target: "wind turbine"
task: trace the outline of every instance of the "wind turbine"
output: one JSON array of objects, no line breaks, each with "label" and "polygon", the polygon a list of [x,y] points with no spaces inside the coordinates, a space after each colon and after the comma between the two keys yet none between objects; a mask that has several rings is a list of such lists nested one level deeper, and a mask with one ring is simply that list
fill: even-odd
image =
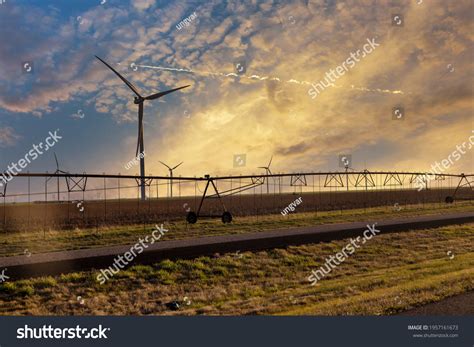
[{"label": "wind turbine", "polygon": [[[265,169],[265,174],[267,175],[271,175],[272,173],[270,169],[271,164],[273,157],[272,155],[271,158],[267,166],[259,167],[257,168]],[[266,177],[267,181],[267,195],[269,192],[269,182],[268,177]]]},{"label": "wind turbine", "polygon": [[168,166],[168,165],[161,161],[160,162],[161,164],[165,166],[169,169],[170,177],[170,197],[173,197],[173,170],[180,166],[180,165],[184,163],[182,162],[172,168]]},{"label": "wind turbine", "polygon": [[[56,164],[56,170],[54,173],[54,174],[63,173],[68,173],[68,172],[61,170],[60,171],[58,159],[55,152],[53,152]],[[57,187],[58,201],[60,201],[60,192],[59,177],[57,177]],[[52,177],[48,177],[46,181],[48,182]]]},{"label": "wind turbine", "polygon": [[189,85],[184,86],[162,92],[157,93],[144,97],[140,94],[135,86],[127,80],[114,69],[106,62],[97,56],[94,56],[99,60],[115,73],[134,93],[136,95],[134,98],[134,103],[138,105],[138,138],[137,142],[136,157],[140,152],[140,175],[141,199],[145,200],[146,197],[145,192],[145,169],[144,148],[143,125],[144,101],[147,100],[155,100],[175,91],[188,87]]},{"label": "wind turbine", "polygon": [[348,162],[344,163],[345,172],[346,176],[346,190],[349,191],[349,176],[348,172],[349,170],[354,171],[356,171],[351,167],[350,167]]}]

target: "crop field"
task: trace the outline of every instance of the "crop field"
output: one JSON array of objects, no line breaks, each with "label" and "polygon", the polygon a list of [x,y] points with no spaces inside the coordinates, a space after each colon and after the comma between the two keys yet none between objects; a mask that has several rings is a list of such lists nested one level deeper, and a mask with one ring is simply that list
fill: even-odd
[{"label": "crop field", "polygon": [[[137,199],[96,199],[86,200],[81,193],[80,200],[72,200],[71,196],[66,201],[41,201],[34,203],[13,203],[4,197],[4,204],[0,204],[0,230],[7,232],[13,231],[50,230],[85,228],[97,228],[108,226],[154,223],[158,221],[185,221],[187,212],[198,210],[200,196],[151,198],[144,201]],[[412,189],[403,190],[345,191],[310,192],[306,191],[287,193],[264,193],[261,186],[252,194],[244,194],[222,197],[221,202],[217,199],[205,199],[202,213],[219,217],[223,211],[222,203],[235,217],[260,216],[271,214],[277,215],[291,203],[301,197],[302,202],[297,208],[297,212],[337,211],[355,209],[367,209],[380,206],[385,206],[390,209],[395,208],[403,208],[408,205],[418,204],[422,208],[426,205],[437,203],[440,207],[446,205],[445,199],[453,193],[453,189],[433,189],[419,192]],[[462,188],[457,192],[464,200],[474,201],[474,190],[467,188]]]},{"label": "crop field", "polygon": [[357,209],[330,211],[298,212],[290,213],[285,216],[280,214],[270,215],[244,216],[237,218],[230,224],[222,224],[220,220],[212,219],[207,219],[192,225],[180,220],[170,221],[158,218],[154,223],[150,223],[92,227],[88,228],[77,228],[70,230],[56,230],[52,229],[40,231],[13,231],[0,233],[0,256],[22,255],[28,252],[35,254],[39,253],[129,244],[135,243],[141,237],[148,235],[155,225],[163,223],[169,231],[163,240],[173,240],[212,236],[261,232],[280,229],[318,225],[324,224],[362,221],[373,222],[390,219],[424,215],[437,215],[449,213],[472,211],[474,207],[471,201],[465,201],[452,204],[444,204],[433,203],[397,206],[386,206]]}]

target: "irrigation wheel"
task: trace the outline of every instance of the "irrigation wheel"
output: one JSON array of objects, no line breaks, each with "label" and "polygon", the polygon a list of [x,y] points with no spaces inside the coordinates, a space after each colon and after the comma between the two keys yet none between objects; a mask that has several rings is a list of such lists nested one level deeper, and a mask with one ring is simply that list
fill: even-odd
[{"label": "irrigation wheel", "polygon": [[186,217],[186,221],[191,224],[195,224],[196,223],[198,218],[196,213],[191,211],[191,212],[188,213]]},{"label": "irrigation wheel", "polygon": [[227,211],[223,213],[222,217],[222,221],[224,224],[231,223],[232,221],[232,214],[229,212]]},{"label": "irrigation wheel", "polygon": [[448,196],[445,198],[445,202],[449,204],[453,203],[454,202],[454,198],[452,196]]}]

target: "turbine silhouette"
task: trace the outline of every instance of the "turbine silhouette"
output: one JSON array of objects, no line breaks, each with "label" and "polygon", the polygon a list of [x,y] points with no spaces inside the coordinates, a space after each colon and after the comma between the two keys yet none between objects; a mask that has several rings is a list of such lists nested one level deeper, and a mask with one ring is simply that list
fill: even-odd
[{"label": "turbine silhouette", "polygon": [[137,147],[135,157],[140,153],[140,175],[141,199],[145,200],[146,197],[145,192],[145,169],[144,148],[143,125],[144,101],[147,100],[155,100],[175,91],[188,87],[189,85],[184,86],[162,92],[160,92],[144,97],[138,92],[137,88],[114,69],[106,62],[97,56],[94,56],[99,60],[115,73],[133,92],[136,96],[134,98],[134,103],[138,105],[138,134]]},{"label": "turbine silhouette", "polygon": [[[265,169],[266,172],[264,173],[267,175],[271,175],[272,173],[270,169],[271,164],[273,157],[272,155],[271,158],[267,166],[259,167],[257,168]],[[266,177],[267,181],[267,195],[269,192],[269,179],[270,178]]]},{"label": "turbine silhouette", "polygon": [[[69,172],[67,172],[59,169],[59,162],[55,152],[53,152],[56,164],[56,170],[54,173],[54,174],[63,173],[65,174]],[[60,190],[59,177],[57,177],[57,200],[60,201]],[[47,182],[49,182],[50,181],[52,177],[48,177],[46,181]]]},{"label": "turbine silhouette", "polygon": [[172,168],[168,166],[168,165],[161,161],[160,162],[161,164],[165,166],[169,169],[170,177],[170,197],[173,197],[173,170],[180,166],[180,165],[184,163],[182,162]]}]

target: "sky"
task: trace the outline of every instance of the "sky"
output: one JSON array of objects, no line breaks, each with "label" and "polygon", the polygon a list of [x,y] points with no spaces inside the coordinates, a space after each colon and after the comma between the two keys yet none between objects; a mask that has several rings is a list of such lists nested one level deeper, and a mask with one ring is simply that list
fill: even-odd
[{"label": "sky", "polygon": [[[144,134],[147,173],[164,176],[168,171],[158,161],[173,165],[183,161],[176,174],[191,176],[262,173],[257,167],[267,164],[273,155],[272,172],[290,172],[338,170],[340,155],[351,155],[354,170],[429,170],[432,164],[445,158],[474,134],[473,95],[473,24],[474,2],[470,0],[350,1],[320,0],[294,1],[215,1],[101,0],[35,1],[8,0],[0,6],[1,39],[0,44],[0,166],[19,161],[37,142],[44,141],[50,131],[58,130],[63,139],[27,167],[30,172],[55,171],[53,149],[59,158],[61,169],[73,172],[137,174],[138,165],[126,170],[127,163],[134,158],[137,139],[137,105],[133,104],[133,93],[93,55],[103,58],[146,95],[189,84],[188,88],[145,103]],[[310,88],[366,44],[367,40],[378,43],[370,53],[356,62],[314,98],[308,93]],[[474,173],[474,149],[462,155],[447,171],[453,173]],[[235,166],[235,156],[245,155],[245,163]],[[402,119],[393,116],[396,108],[403,111]]]}]

